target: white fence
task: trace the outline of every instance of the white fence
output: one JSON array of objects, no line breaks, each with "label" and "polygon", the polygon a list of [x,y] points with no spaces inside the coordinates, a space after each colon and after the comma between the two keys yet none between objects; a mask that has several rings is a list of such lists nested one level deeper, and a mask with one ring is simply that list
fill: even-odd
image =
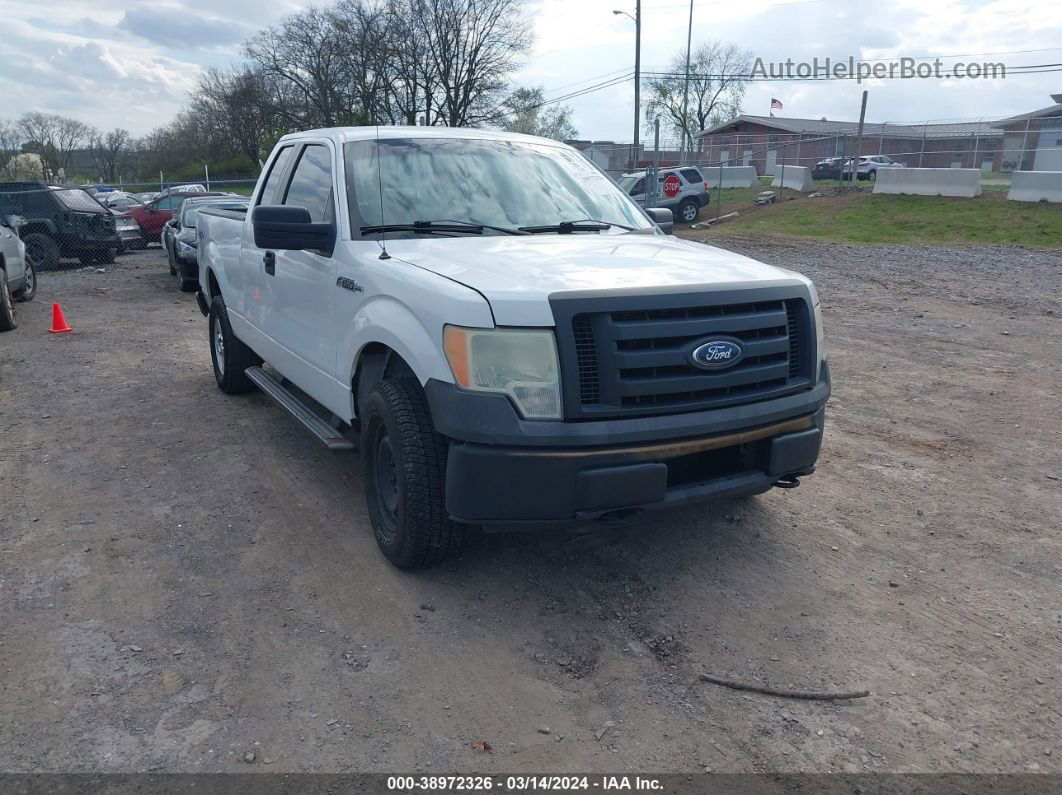
[{"label": "white fence", "polygon": [[874,193],[891,194],[903,194],[956,197],[975,197],[981,194],[981,173],[979,169],[947,168],[882,168],[877,170]]},{"label": "white fence", "polygon": [[1012,173],[1012,183],[1007,198],[1014,201],[1062,203],[1062,171],[1017,171]]}]

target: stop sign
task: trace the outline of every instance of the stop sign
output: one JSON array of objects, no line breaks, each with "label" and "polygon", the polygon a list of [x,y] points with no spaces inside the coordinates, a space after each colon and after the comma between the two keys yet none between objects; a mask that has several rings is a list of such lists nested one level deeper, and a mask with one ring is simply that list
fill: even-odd
[{"label": "stop sign", "polygon": [[679,179],[676,175],[672,174],[672,175],[667,176],[663,182],[663,192],[666,197],[671,198],[675,197],[681,191],[681,183]]}]

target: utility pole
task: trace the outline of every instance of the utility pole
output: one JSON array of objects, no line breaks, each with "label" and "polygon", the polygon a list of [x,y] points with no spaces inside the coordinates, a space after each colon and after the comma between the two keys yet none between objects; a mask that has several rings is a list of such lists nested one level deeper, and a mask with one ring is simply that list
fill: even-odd
[{"label": "utility pole", "polygon": [[690,4],[685,71],[685,76],[683,106],[682,114],[683,126],[683,145],[682,158],[681,162],[685,165],[687,161],[687,152],[692,150],[692,138],[687,128],[688,124],[688,111],[689,93],[691,50],[693,12],[693,0],[690,0]]},{"label": "utility pole", "polygon": [[636,29],[635,65],[634,72],[635,88],[633,141],[632,170],[636,169],[640,153],[639,149],[640,131],[640,43],[641,21],[641,0],[636,0],[636,8],[633,16],[628,12],[621,10],[613,10],[612,14],[626,16],[634,21]]},{"label": "utility pole", "polygon": [[855,152],[853,154],[853,162],[851,182],[854,186],[857,180],[860,155],[862,148],[865,114],[868,96],[868,90],[862,91],[862,100],[857,135]]},{"label": "utility pole", "polygon": [[640,98],[640,45],[641,23],[641,0],[636,0],[635,22],[636,28],[635,73],[634,78],[635,84],[634,119],[634,139],[635,157],[639,156]]}]

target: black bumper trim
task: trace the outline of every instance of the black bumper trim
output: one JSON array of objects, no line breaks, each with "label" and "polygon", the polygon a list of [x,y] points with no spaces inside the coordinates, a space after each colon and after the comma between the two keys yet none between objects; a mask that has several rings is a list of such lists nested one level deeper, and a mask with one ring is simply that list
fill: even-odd
[{"label": "black bumper trim", "polygon": [[[561,449],[536,449],[450,442],[446,477],[446,505],[452,518],[471,523],[558,522],[595,518],[610,512],[665,507],[688,502],[736,497],[764,492],[780,479],[813,473],[819,452],[824,422],[824,410],[805,419],[800,430],[790,430],[794,421],[762,430],[775,433],[722,449],[707,448],[691,455],[679,444],[647,456],[644,448],[620,447]],[[734,463],[730,472],[717,465],[723,460]],[[681,478],[669,484],[672,466]]]}]

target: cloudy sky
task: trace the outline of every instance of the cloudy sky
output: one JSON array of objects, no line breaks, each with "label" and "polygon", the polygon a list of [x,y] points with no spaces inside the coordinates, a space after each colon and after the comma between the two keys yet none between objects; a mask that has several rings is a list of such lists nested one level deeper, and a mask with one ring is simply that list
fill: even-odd
[{"label": "cloudy sky", "polygon": [[[28,110],[66,114],[106,129],[121,125],[139,135],[168,120],[180,107],[200,68],[238,61],[241,40],[306,4],[297,0],[62,0],[0,0],[0,118],[13,118]],[[872,3],[849,0],[694,0],[694,42],[713,38],[737,43],[768,61],[848,58],[944,57],[945,61],[1000,61],[1010,66],[1062,63],[1062,4],[1056,0],[889,0]],[[760,83],[749,86],[744,111],[766,115],[772,96],[785,104],[777,115],[839,119],[856,118],[862,87],[870,90],[869,121],[956,120],[1010,115],[1050,105],[1049,94],[1062,92],[1062,71],[1035,75],[1012,74],[1005,80],[913,80],[873,81],[860,86],[853,81]],[[549,99],[594,85],[633,67],[634,24],[626,17],[612,14],[617,7],[633,11],[635,0],[528,0],[527,9],[536,26],[536,45],[515,78],[521,84],[543,86]],[[629,140],[632,130],[633,84],[629,82],[569,100],[581,138]],[[689,0],[643,0],[642,64],[645,69],[662,68],[685,50]]]}]

